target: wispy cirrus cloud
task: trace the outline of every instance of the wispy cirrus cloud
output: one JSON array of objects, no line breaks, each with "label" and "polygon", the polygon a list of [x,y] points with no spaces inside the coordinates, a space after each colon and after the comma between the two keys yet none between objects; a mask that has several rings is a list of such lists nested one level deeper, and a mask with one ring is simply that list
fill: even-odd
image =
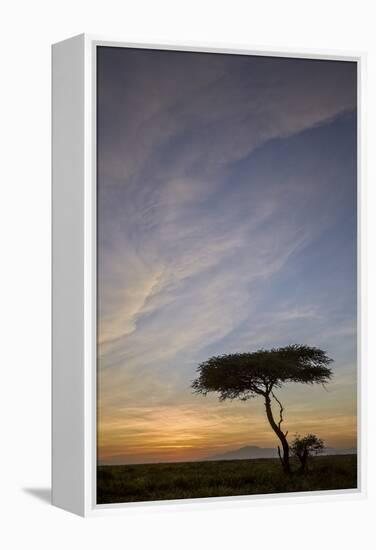
[{"label": "wispy cirrus cloud", "polygon": [[198,167],[201,174],[215,170],[228,162],[240,159],[270,139],[289,136],[323,122],[344,111],[354,109],[356,102],[355,64],[296,59],[200,54],[187,54],[141,50],[113,52],[103,47],[99,52],[98,72],[99,80],[98,139],[103,152],[99,159],[99,174],[105,184],[111,179],[117,182],[135,180],[139,175],[152,172],[154,176],[166,178],[183,175]]}]

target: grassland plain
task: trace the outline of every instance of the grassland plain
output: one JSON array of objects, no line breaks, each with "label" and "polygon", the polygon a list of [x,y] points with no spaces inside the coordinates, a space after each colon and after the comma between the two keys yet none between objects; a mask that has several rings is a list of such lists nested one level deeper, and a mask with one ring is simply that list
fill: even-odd
[{"label": "grassland plain", "polygon": [[357,455],[336,455],[334,456],[319,456],[311,459],[308,471],[304,474],[299,474],[297,464],[292,463],[296,470],[289,476],[284,474],[278,459],[259,459],[150,464],[134,465],[98,465],[97,478],[97,504],[159,500],[167,500],[210,497],[315,491],[357,488]]}]

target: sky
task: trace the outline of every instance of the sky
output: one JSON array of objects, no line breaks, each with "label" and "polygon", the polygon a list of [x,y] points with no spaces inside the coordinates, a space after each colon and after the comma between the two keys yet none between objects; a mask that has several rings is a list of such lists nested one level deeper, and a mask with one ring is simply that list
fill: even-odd
[{"label": "sky", "polygon": [[273,448],[278,443],[266,419],[262,399],[219,402],[214,393],[205,397],[193,394],[191,388],[198,364],[214,355],[253,351],[297,343],[321,347],[333,358],[334,379],[325,387],[290,384],[277,392],[285,407],[285,425],[290,434],[314,432],[330,447],[356,447],[356,423],[356,63],[349,62],[99,47],[97,62],[98,330],[98,462],[109,464],[198,460],[249,445]]}]

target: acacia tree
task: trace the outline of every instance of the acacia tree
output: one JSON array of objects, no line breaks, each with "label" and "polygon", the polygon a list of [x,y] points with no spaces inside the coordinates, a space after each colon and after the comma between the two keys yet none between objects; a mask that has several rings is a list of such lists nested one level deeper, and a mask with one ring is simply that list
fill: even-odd
[{"label": "acacia tree", "polygon": [[302,437],[296,434],[292,443],[290,447],[292,452],[299,460],[301,465],[299,470],[303,473],[306,469],[308,459],[312,454],[316,455],[324,451],[324,444],[323,440],[312,434]]},{"label": "acacia tree", "polygon": [[[281,402],[275,394],[275,390],[282,387],[285,383],[294,382],[308,384],[325,384],[332,376],[332,371],[328,366],[332,361],[322,349],[300,345],[290,345],[282,348],[267,350],[262,349],[252,353],[241,353],[217,356],[212,357],[199,365],[197,369],[198,375],[191,385],[195,393],[206,395],[210,392],[218,392],[220,401],[228,399],[239,399],[244,401],[260,395],[264,400],[266,415],[271,427],[279,439],[282,449],[278,446],[278,451],[283,469],[286,473],[290,473],[289,446],[287,439],[287,431],[282,430],[283,414],[284,409]],[[275,420],[272,408],[272,398],[279,406],[279,419]]]}]

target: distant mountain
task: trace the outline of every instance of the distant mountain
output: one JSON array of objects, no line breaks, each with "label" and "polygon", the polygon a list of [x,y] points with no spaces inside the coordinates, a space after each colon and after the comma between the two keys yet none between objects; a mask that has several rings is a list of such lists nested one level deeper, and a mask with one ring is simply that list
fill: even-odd
[{"label": "distant mountain", "polygon": [[221,454],[211,456],[206,459],[211,460],[228,460],[241,459],[264,458],[273,458],[278,456],[277,449],[275,448],[264,448],[256,446],[247,446]]},{"label": "distant mountain", "polygon": [[[275,458],[279,456],[276,448],[264,448],[256,446],[246,446],[241,448],[224,453],[207,457],[206,460],[233,460],[265,458]],[[335,448],[327,447],[321,455],[333,455],[356,454],[357,450],[354,448]]]},{"label": "distant mountain", "polygon": [[357,454],[357,449],[355,448],[336,448],[326,447],[324,450],[323,455],[340,455],[353,454]]}]

